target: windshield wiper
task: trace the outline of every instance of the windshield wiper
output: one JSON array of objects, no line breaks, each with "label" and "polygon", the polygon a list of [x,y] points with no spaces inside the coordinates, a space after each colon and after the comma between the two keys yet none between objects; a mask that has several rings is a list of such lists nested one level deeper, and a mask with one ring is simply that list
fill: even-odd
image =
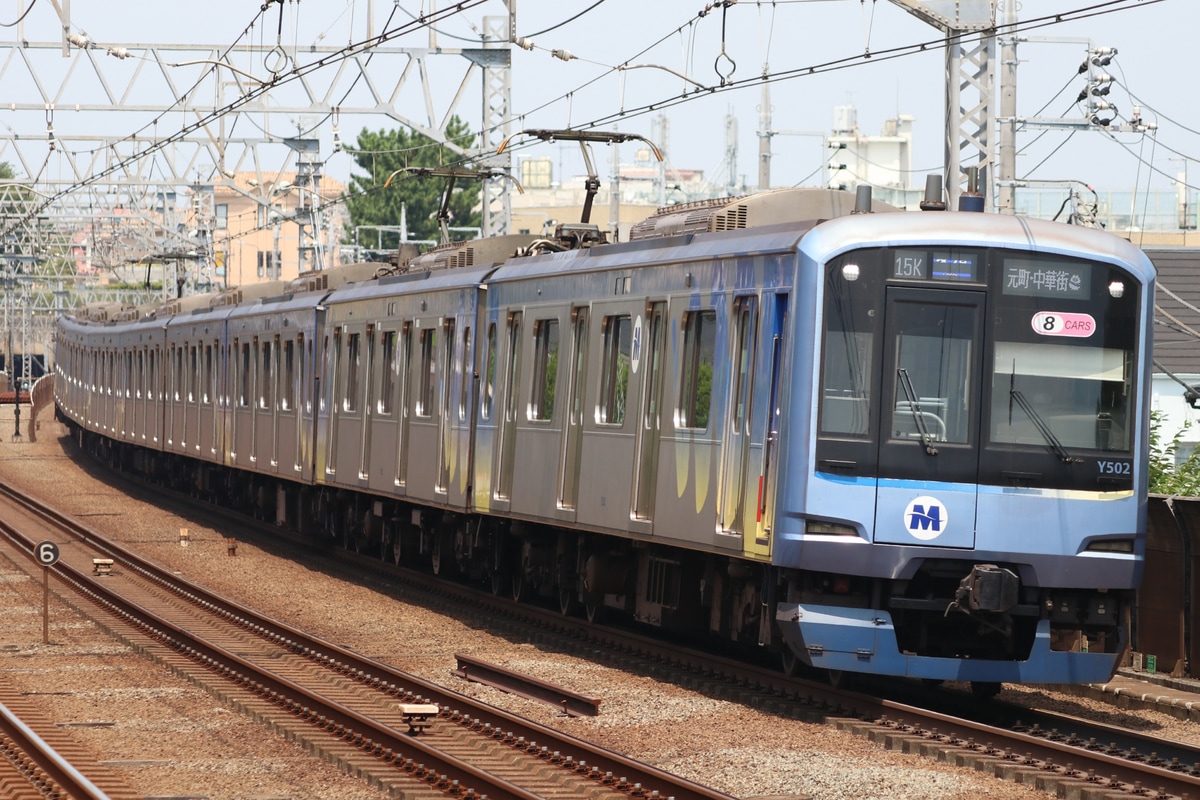
[{"label": "windshield wiper", "polygon": [[939,453],[933,442],[933,437],[929,434],[922,411],[909,375],[907,369],[901,367],[896,370],[900,385],[907,399],[910,411],[923,445],[928,455],[935,456]]},{"label": "windshield wiper", "polygon": [[1071,455],[1056,436],[1045,421],[1019,390],[1012,388],[1010,392],[1010,396],[1028,416],[1054,453],[1065,463],[1082,463],[1083,459]]}]

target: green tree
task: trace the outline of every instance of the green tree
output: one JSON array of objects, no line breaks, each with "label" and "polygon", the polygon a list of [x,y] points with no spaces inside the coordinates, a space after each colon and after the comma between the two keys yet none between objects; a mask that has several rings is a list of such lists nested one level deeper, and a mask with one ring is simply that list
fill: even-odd
[{"label": "green tree", "polygon": [[[347,192],[347,203],[352,227],[364,225],[399,226],[401,219],[401,207],[405,208],[410,238],[436,240],[440,237],[436,216],[448,181],[440,177],[419,177],[399,172],[385,189],[384,184],[394,172],[408,168],[461,165],[461,157],[452,149],[436,143],[425,135],[405,129],[370,131],[364,128],[357,138],[357,150],[352,154],[357,165],[365,174],[352,174]],[[480,216],[476,209],[480,195],[480,183],[460,180],[456,182],[450,205],[450,227],[478,227]],[[446,137],[464,150],[472,146],[473,137],[466,123],[455,116],[446,128]],[[386,248],[396,248],[400,234],[385,231],[382,240]],[[362,239],[363,244],[378,241],[373,231]]]},{"label": "green tree", "polygon": [[1190,428],[1190,424],[1185,424],[1183,428],[1175,433],[1169,442],[1162,442],[1162,427],[1165,416],[1156,411],[1151,413],[1151,423],[1149,457],[1149,491],[1153,493],[1185,497],[1200,495],[1200,449],[1194,450],[1185,458],[1177,463],[1177,455],[1185,432]]}]

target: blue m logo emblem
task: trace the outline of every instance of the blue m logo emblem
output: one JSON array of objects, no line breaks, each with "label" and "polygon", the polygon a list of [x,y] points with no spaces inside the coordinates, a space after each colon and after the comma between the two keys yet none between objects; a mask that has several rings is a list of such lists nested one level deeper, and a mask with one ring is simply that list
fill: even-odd
[{"label": "blue m logo emblem", "polygon": [[941,531],[941,507],[932,504],[927,511],[925,505],[914,504],[911,509],[908,525],[910,531],[926,530]]}]

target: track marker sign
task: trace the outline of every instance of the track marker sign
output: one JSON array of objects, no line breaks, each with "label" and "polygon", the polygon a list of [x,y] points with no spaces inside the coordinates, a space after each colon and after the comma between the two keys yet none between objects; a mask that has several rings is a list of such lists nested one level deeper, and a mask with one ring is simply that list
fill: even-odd
[{"label": "track marker sign", "polygon": [[49,644],[48,630],[49,626],[48,614],[49,594],[48,582],[49,578],[49,567],[57,563],[60,554],[58,546],[54,543],[49,541],[43,541],[34,546],[35,560],[44,567],[43,576],[43,644]]},{"label": "track marker sign", "polygon": [[60,554],[58,546],[54,543],[49,541],[42,541],[37,544],[34,549],[35,557],[38,563],[45,567],[50,567],[57,563]]}]

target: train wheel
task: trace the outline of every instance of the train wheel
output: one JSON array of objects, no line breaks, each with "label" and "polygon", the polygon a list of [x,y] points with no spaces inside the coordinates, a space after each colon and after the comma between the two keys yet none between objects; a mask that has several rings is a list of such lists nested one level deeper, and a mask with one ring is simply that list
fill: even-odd
[{"label": "train wheel", "polygon": [[391,545],[391,557],[394,564],[399,565],[402,563],[402,553],[401,536],[399,531],[397,531],[394,536]]},{"label": "train wheel", "polygon": [[596,623],[598,619],[602,619],[602,613],[603,607],[601,603],[597,601],[590,601],[584,603],[584,609],[586,618],[589,623]]},{"label": "train wheel", "polygon": [[445,567],[449,565],[445,563],[444,558],[443,536],[438,535],[434,537],[433,546],[431,554],[431,564],[432,570],[435,575],[442,575]]},{"label": "train wheel", "polygon": [[781,652],[781,666],[785,675],[789,677],[793,677],[797,674],[799,667],[799,659],[791,647],[785,644],[784,648]]},{"label": "train wheel", "polygon": [[493,568],[489,575],[492,594],[496,596],[503,594],[506,588],[505,575],[497,568]]},{"label": "train wheel", "polygon": [[347,507],[342,514],[342,526],[341,524],[343,546],[345,550],[359,552],[359,542],[357,534],[357,520],[353,508]]},{"label": "train wheel", "polygon": [[972,681],[971,686],[972,694],[977,698],[986,700],[991,699],[998,695],[1002,689],[1002,684],[999,682],[976,682]]},{"label": "train wheel", "polygon": [[577,596],[576,593],[567,587],[559,587],[559,597],[560,613],[565,616],[573,615],[575,609]]},{"label": "train wheel", "polygon": [[851,688],[853,681],[853,674],[840,670],[830,669],[826,671],[826,676],[829,683],[833,688],[846,690]]},{"label": "train wheel", "polygon": [[519,602],[522,598],[524,579],[523,571],[519,569],[512,574],[511,585],[511,594],[513,600]]}]

